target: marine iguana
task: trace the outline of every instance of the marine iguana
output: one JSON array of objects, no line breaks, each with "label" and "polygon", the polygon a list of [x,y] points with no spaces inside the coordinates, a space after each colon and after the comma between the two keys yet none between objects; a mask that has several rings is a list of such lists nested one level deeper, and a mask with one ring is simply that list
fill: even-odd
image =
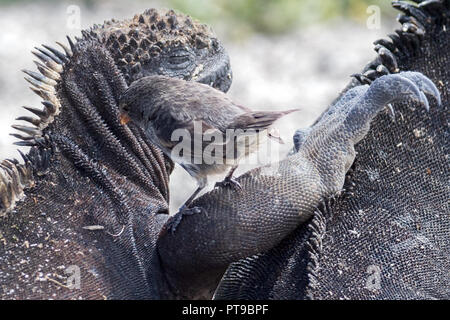
[{"label": "marine iguana", "polygon": [[[167,209],[167,181],[171,166],[158,151],[147,144],[138,128],[130,127],[132,137],[114,126],[117,97],[125,88],[124,79],[106,50],[98,45],[98,41],[85,35],[83,40],[72,46],[70,58],[64,65],[60,81],[56,86],[64,91],[64,96],[57,96],[71,121],[60,121],[64,114],[60,113],[52,123],[60,123],[59,131],[35,140],[37,144],[25,158],[25,167],[33,164],[33,175],[39,176],[36,186],[26,189],[26,196],[2,222],[1,229],[5,252],[1,256],[1,273],[3,296],[7,298],[101,298],[188,298],[209,297],[228,264],[241,258],[271,249],[303,222],[311,218],[322,198],[341,190],[344,177],[353,156],[353,144],[363,136],[353,134],[365,131],[370,119],[362,123],[346,120],[345,114],[330,115],[329,120],[340,128],[351,128],[346,136],[329,126],[314,126],[298,152],[277,165],[256,169],[237,179],[243,185],[243,193],[233,193],[228,190],[217,189],[196,200],[195,205],[205,209],[205,213],[183,218],[175,234],[165,232],[164,224],[168,218],[164,213]],[[374,99],[363,99],[373,95],[393,93],[392,99],[399,98],[400,91],[392,91],[392,83],[407,85],[393,88],[406,89],[424,102],[423,97],[408,77],[426,91],[432,90],[418,74],[382,77],[369,86],[352,91],[351,96],[369,107],[366,116],[375,115],[382,106]],[[81,290],[68,290],[58,277],[69,264],[81,269]],[[128,147],[129,155],[122,159],[127,165],[108,161],[116,145],[110,140],[116,136],[128,144],[116,143]],[[145,171],[145,176],[136,171],[132,160],[144,162],[140,169]],[[359,112],[354,103],[347,109],[351,115]],[[146,157],[150,156],[150,167],[145,167]],[[86,132],[76,129],[92,125]],[[109,127],[118,130],[110,135]],[[310,157],[315,154],[322,154],[320,158]],[[64,170],[53,170],[57,166]],[[306,186],[305,181],[313,182]]]},{"label": "marine iguana", "polygon": [[[389,35],[389,40],[382,39],[374,42],[378,57],[366,66],[343,92],[362,84],[368,84],[385,74],[409,70],[422,72],[437,84],[442,96],[442,108],[437,108],[434,100],[428,113],[414,103],[395,103],[395,122],[388,113],[380,113],[373,121],[368,135],[355,146],[356,160],[346,178],[343,194],[324,199],[312,218],[270,250],[232,264],[225,274],[215,295],[215,299],[450,299],[450,285],[449,233],[450,227],[449,145],[450,23],[450,1],[416,1],[415,5],[402,1],[394,1],[392,5],[403,13],[397,17],[403,28]],[[299,131],[295,139],[298,146],[308,129]],[[329,112],[342,100],[342,94],[331,107]]]}]

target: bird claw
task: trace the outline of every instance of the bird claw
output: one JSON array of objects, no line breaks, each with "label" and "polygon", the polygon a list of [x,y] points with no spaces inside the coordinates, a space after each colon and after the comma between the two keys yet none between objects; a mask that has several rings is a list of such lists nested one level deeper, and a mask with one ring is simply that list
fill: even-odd
[{"label": "bird claw", "polygon": [[217,182],[216,182],[214,187],[217,188],[215,187],[231,188],[237,191],[243,190],[241,185],[238,181],[231,177],[226,177],[223,181]]},{"label": "bird claw", "polygon": [[195,214],[199,214],[204,210],[200,207],[195,207],[189,208],[185,205],[182,205],[179,210],[174,216],[170,217],[165,225],[165,229],[169,231],[173,234],[175,233],[176,229],[182,220],[183,216],[189,216]]}]

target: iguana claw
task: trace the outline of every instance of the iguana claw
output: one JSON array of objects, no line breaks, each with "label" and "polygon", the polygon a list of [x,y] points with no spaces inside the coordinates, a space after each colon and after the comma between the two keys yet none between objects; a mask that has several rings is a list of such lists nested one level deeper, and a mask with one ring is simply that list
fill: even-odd
[{"label": "iguana claw", "polygon": [[[394,114],[391,103],[399,102],[409,98],[418,102],[424,106],[428,112],[430,108],[429,102],[425,93],[435,98],[439,106],[441,103],[440,93],[432,81],[422,74],[417,72],[403,72],[396,74],[392,74],[383,76],[377,79],[369,86],[361,87],[357,87],[347,92],[348,98],[344,97],[343,101],[350,101],[354,95],[359,96],[359,100],[341,107],[349,111],[344,122],[345,132],[353,132],[361,138],[360,128],[365,132],[368,128],[367,126],[370,122],[378,113],[382,109],[387,105],[390,110],[391,114]],[[333,109],[339,112],[339,106],[334,106]]]},{"label": "iguana claw", "polygon": [[401,76],[410,80],[423,92],[432,96],[437,100],[439,107],[442,104],[440,94],[437,88],[433,82],[428,78],[422,74],[421,73],[413,72],[403,72],[402,71]]}]

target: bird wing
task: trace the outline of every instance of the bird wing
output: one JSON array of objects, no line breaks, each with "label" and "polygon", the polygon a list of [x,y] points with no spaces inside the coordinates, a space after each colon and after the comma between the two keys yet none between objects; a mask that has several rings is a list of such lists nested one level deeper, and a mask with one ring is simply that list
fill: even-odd
[{"label": "bird wing", "polygon": [[[198,119],[188,120],[180,115],[176,118],[166,114],[163,121],[155,121],[161,126],[154,126],[155,131],[155,135],[161,147],[166,153],[170,153],[170,157],[174,160],[180,163],[192,163],[196,164],[205,163],[206,158],[211,158],[211,148],[218,148],[224,144],[225,137],[223,132],[204,121]],[[179,120],[184,120],[183,122]]]},{"label": "bird wing", "polygon": [[247,129],[261,130],[268,129],[275,121],[288,114],[299,110],[297,109],[291,109],[293,110],[281,111],[252,111],[246,112],[236,117],[228,126],[228,128],[232,129],[236,129],[249,130]]}]

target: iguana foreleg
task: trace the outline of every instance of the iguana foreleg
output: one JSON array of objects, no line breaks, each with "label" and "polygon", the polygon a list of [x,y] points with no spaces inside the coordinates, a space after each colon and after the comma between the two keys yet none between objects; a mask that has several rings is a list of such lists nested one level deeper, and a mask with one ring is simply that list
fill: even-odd
[{"label": "iguana foreleg", "polygon": [[407,72],[398,74],[382,76],[370,85],[355,87],[342,96],[327,113],[311,129],[300,131],[295,138],[297,152],[289,156],[281,162],[255,169],[237,178],[243,189],[238,192],[224,188],[216,189],[194,201],[194,206],[202,208],[204,213],[184,217],[174,234],[163,230],[158,241],[158,250],[165,275],[172,288],[177,288],[176,296],[189,298],[206,297],[212,293],[207,291],[218,280],[229,263],[262,252],[271,248],[303,222],[310,218],[323,199],[341,191],[344,183],[345,175],[355,158],[354,145],[367,134],[372,119],[389,103],[409,98],[419,101],[427,107],[428,102],[423,92],[430,94],[439,100],[439,93],[433,83],[420,73]]}]

